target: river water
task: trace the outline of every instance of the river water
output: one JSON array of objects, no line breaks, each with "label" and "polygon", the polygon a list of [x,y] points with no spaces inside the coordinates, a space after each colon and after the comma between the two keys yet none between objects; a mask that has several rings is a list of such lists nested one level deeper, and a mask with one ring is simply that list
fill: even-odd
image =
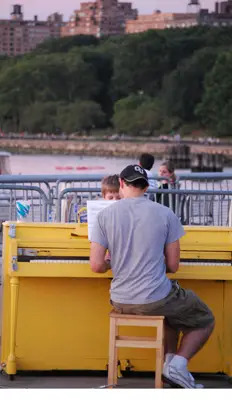
[{"label": "river water", "polygon": [[[34,175],[43,174],[102,174],[104,175],[118,173],[126,166],[130,164],[134,164],[138,163],[138,159],[132,158],[99,157],[94,157],[86,156],[86,157],[71,155],[16,155],[12,154],[10,158],[11,172],[13,174],[30,174]],[[152,172],[157,173],[162,160],[156,160]],[[190,173],[190,170],[178,170],[177,168],[176,173]],[[232,173],[232,168],[224,168],[224,172]]]},{"label": "river water", "polygon": [[[137,159],[127,158],[85,157],[70,155],[12,155],[10,159],[11,171],[12,174],[54,174],[110,174],[119,173],[125,167],[130,164],[135,164],[139,161]],[[162,160],[156,160],[154,167],[154,172],[156,172]]]}]

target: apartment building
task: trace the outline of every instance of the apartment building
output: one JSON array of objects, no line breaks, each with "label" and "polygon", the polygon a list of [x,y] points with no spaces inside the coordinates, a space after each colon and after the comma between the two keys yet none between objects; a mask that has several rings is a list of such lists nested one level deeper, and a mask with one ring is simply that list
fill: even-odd
[{"label": "apartment building", "polygon": [[202,25],[207,25],[216,27],[225,26],[232,26],[232,0],[227,0],[229,1],[220,1],[222,2],[217,1],[215,4],[215,11],[210,13],[208,9],[202,9],[200,10],[199,19],[199,23]]},{"label": "apartment building", "polygon": [[[226,1],[219,1],[215,2],[215,9],[212,13],[207,9],[199,9],[198,12],[176,13],[163,13],[159,11],[155,11],[153,14],[147,15],[139,15],[135,20],[131,21],[127,21],[126,26],[126,33],[137,33],[149,30],[150,29],[184,28],[190,27],[198,25],[205,25],[217,27],[218,26],[232,26],[232,0],[228,0]],[[189,5],[199,5],[199,2],[190,1],[187,9],[189,9]]]},{"label": "apartment building", "polygon": [[63,25],[62,16],[57,13],[50,15],[46,21],[39,21],[36,15],[33,20],[23,20],[22,6],[14,4],[10,19],[0,19],[0,55],[17,56],[31,51],[37,47],[40,43],[49,38],[56,38],[60,37],[61,26]]},{"label": "apartment building", "polygon": [[189,13],[163,13],[159,11],[155,11],[153,14],[147,15],[139,15],[137,19],[133,21],[127,21],[126,28],[126,33],[137,33],[149,30],[150,29],[163,29],[181,27],[189,27],[194,26],[198,24],[197,14]]},{"label": "apartment building", "polygon": [[106,35],[116,35],[125,33],[126,21],[132,19],[136,19],[138,14],[137,10],[132,8],[132,3],[121,3],[116,0],[97,0],[93,2],[84,2],[80,4],[80,9],[74,11],[68,23],[63,26],[61,33],[62,36],[69,36],[81,34],[92,35],[99,37]]}]

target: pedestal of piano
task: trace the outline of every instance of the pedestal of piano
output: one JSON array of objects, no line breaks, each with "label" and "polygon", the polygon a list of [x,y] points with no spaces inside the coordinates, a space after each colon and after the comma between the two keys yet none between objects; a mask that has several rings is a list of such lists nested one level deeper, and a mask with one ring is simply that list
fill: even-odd
[{"label": "pedestal of piano", "polygon": [[[90,245],[87,236],[87,225],[65,224],[8,223],[4,224],[3,245],[3,294],[1,347],[1,365],[7,374],[14,375],[17,371],[46,370],[107,370],[108,357],[109,314],[111,307],[109,303],[109,294],[111,271],[104,274],[96,274],[91,271],[88,260]],[[194,290],[212,309],[216,318],[216,325],[214,333],[202,351],[191,361],[190,368],[192,372],[207,372],[211,373],[222,372],[232,376],[232,315],[231,311],[232,297],[232,228],[185,227],[186,235],[181,241],[181,256],[182,262],[179,272],[172,277],[179,280],[182,286]],[[121,349],[119,355],[122,370],[128,366],[128,359],[133,371],[154,371],[154,350],[134,349]],[[144,335],[152,334],[151,330],[144,328]],[[130,328],[126,327],[125,334],[130,335]],[[133,335],[137,333],[133,329]]]}]

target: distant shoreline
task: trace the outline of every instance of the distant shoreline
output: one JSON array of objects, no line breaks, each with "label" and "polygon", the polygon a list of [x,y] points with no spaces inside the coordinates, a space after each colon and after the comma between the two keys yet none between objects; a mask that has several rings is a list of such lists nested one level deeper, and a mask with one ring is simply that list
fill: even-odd
[{"label": "distant shoreline", "polygon": [[[178,144],[174,142],[159,142],[149,141],[145,142],[121,141],[108,141],[92,140],[88,141],[60,140],[42,140],[12,139],[0,138],[0,150],[18,154],[69,154],[87,156],[124,157],[137,157],[143,152],[148,152],[153,154],[159,158],[166,157],[170,148]],[[232,160],[232,146],[228,146],[228,144],[212,145],[197,144],[189,144],[192,153],[196,153],[223,154]]]}]

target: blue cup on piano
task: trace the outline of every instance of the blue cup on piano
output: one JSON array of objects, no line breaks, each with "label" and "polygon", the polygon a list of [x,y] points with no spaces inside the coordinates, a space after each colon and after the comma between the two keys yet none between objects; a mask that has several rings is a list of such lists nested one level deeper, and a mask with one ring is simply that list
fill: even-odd
[{"label": "blue cup on piano", "polygon": [[28,217],[30,209],[30,205],[29,201],[23,200],[19,200],[21,201],[16,201],[16,207],[17,217],[17,221],[25,222],[28,221]]}]

